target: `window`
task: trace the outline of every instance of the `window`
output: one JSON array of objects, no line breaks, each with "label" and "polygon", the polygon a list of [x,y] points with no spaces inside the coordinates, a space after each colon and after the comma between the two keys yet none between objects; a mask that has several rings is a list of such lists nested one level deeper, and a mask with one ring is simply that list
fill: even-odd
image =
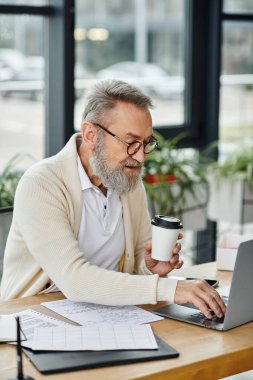
[{"label": "window", "polygon": [[[251,141],[253,136],[253,63],[252,59],[253,53],[253,3],[249,0],[223,0],[222,27],[221,61],[220,94],[219,137],[220,135],[219,148],[219,159],[222,160],[239,145],[246,141]],[[227,231],[238,233],[252,233],[252,224],[242,225],[237,225],[225,222],[219,222],[217,230],[219,235]]]},{"label": "window", "polygon": [[252,0],[224,0],[223,3],[223,11],[226,13],[248,13],[253,12],[253,5]]},{"label": "window", "polygon": [[[11,128],[10,123],[6,128],[6,122],[2,123],[7,131],[8,139],[3,140],[10,153],[15,150],[25,149],[34,153],[36,159],[53,154],[60,150],[73,131],[73,12],[74,0],[42,0],[18,1],[13,2],[0,0],[0,27],[1,31],[0,50],[7,49],[15,50],[19,57],[23,56],[27,64],[26,70],[20,74],[20,80],[11,81],[5,63],[0,63],[1,78],[0,83],[0,101],[2,101],[1,94],[6,94],[6,87],[15,85],[16,89],[7,95],[13,103],[13,107],[8,109],[8,116],[14,130],[22,124],[23,131],[27,133],[31,132],[34,138],[33,144],[23,134],[18,136],[20,145],[15,147],[15,141],[11,137],[10,132]],[[15,103],[14,98],[22,102],[26,101],[17,92],[17,85],[21,88],[30,86],[30,90],[34,95],[27,96],[25,107]],[[17,112],[19,108],[23,108],[21,117]],[[29,73],[29,80],[23,80]],[[34,103],[29,103],[33,96]],[[33,71],[33,80],[30,79]],[[16,121],[20,116],[22,120]]]},{"label": "window", "polygon": [[179,126],[185,123],[184,98],[185,76],[185,34],[186,0],[171,1],[161,0],[133,0],[129,1],[119,0],[104,1],[98,0],[87,0],[81,1],[77,0],[75,14],[75,52],[76,56],[75,79],[75,91],[76,95],[75,112],[75,128],[79,131],[81,116],[85,99],[85,91],[96,81],[110,78],[121,79],[134,84],[152,97],[155,107],[152,113],[154,125],[162,127]]},{"label": "window", "polygon": [[222,143],[232,143],[236,144],[244,139],[252,138],[253,134],[253,111],[252,107],[253,101],[253,65],[252,61],[253,49],[253,23],[232,22],[226,21],[223,25],[222,63],[221,76],[221,89],[220,118],[220,138]]},{"label": "window", "polygon": [[43,20],[42,16],[20,15],[0,15],[0,107],[1,111],[0,116],[0,151],[1,149],[0,164],[1,169],[16,153],[28,153],[32,158],[30,165],[34,161],[42,159],[45,155],[44,148],[45,122],[44,83],[45,73],[43,48],[44,44],[43,37],[44,33]]}]

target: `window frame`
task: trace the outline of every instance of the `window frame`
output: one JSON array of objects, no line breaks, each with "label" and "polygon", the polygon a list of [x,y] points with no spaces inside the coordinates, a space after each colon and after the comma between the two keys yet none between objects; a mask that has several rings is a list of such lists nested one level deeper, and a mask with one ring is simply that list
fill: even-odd
[{"label": "window frame", "polygon": [[[206,106],[205,110],[206,114],[205,120],[206,120],[203,130],[204,135],[200,146],[200,150],[208,144],[219,139],[219,113],[220,91],[221,61],[223,30],[223,23],[228,21],[233,22],[253,22],[253,13],[239,13],[227,12],[223,10],[223,0],[217,0],[210,2],[202,2],[211,7],[211,15],[208,28],[209,38],[206,39],[206,43],[209,44],[209,53],[207,56],[206,69],[207,87],[203,94],[203,99],[205,99]],[[197,248],[196,257],[196,264],[202,263],[215,260],[216,256],[216,248],[217,226],[215,222],[209,221],[207,229],[205,231],[197,233],[197,239],[196,244]],[[218,153],[217,149],[213,151],[211,158],[216,159],[218,158]],[[206,23],[208,23],[208,19],[206,19]],[[203,29],[201,33],[205,33]],[[212,34],[212,28],[214,33]]]},{"label": "window frame", "polygon": [[170,138],[182,132],[186,132],[186,137],[179,144],[180,147],[191,147],[201,149],[209,143],[217,139],[218,135],[219,97],[220,48],[221,34],[221,0],[208,2],[200,0],[188,0],[186,3],[186,12],[189,16],[186,19],[185,60],[185,97],[184,101],[185,113],[184,117],[185,121],[183,125],[162,127],[159,126],[155,127],[165,138]]},{"label": "window frame", "polygon": [[[218,43],[220,43],[220,26],[217,33],[213,33],[220,24],[221,8],[221,0],[213,2],[204,2],[200,0],[186,0],[185,12],[186,16],[185,61],[185,70],[184,123],[180,125],[154,126],[165,138],[170,138],[181,132],[186,132],[186,136],[179,146],[199,148],[218,138],[218,120],[219,106],[218,81],[220,60]],[[54,154],[62,148],[74,132],[74,28],[75,0],[49,0],[47,5],[43,6],[9,5],[0,5],[0,13],[40,15],[45,17],[45,27],[46,31],[45,48],[46,71],[45,96],[46,123],[45,152],[46,156]],[[209,129],[210,125],[217,127]],[[208,93],[208,101],[205,100]]]},{"label": "window frame", "polygon": [[74,29],[74,0],[48,0],[48,4],[40,6],[14,5],[9,4],[5,5],[0,5],[0,14],[19,15],[27,14],[28,15],[43,16],[45,23],[45,44],[44,48],[45,54],[45,69],[46,73],[45,78],[45,156],[47,157],[56,153],[63,147],[68,139],[74,132],[74,125],[73,121],[74,117]]}]

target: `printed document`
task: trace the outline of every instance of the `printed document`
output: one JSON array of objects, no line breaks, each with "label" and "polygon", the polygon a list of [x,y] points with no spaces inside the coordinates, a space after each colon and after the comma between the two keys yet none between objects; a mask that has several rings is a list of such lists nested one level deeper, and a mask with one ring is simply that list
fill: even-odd
[{"label": "printed document", "polygon": [[90,350],[94,351],[105,350],[122,350],[157,349],[158,347],[150,325],[113,326],[104,324],[103,326],[99,325],[95,325],[86,327],[82,326],[62,327],[55,327],[35,328],[34,331],[32,350],[61,351],[71,351]]},{"label": "printed document", "polygon": [[51,317],[42,314],[38,312],[31,309],[26,310],[15,313],[11,315],[12,317],[19,316],[20,318],[20,322],[21,328],[27,338],[28,339],[22,342],[22,347],[31,348],[32,348],[33,340],[34,328],[43,327],[69,326],[69,324]]},{"label": "printed document", "polygon": [[72,321],[76,322],[81,325],[107,324],[118,325],[126,325],[150,323],[160,320],[164,318],[144,310],[136,306],[110,306],[81,302],[75,302],[64,299],[64,300],[45,302],[42,305],[67,318]]}]

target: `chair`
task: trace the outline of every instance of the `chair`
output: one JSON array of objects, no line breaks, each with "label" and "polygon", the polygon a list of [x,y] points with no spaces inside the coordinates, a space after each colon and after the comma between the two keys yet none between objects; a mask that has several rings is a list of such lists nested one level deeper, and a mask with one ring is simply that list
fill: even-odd
[{"label": "chair", "polygon": [[11,207],[7,207],[3,208],[0,208],[0,280],[2,276],[3,262],[5,247],[8,235],[12,220],[13,212],[13,208]]}]

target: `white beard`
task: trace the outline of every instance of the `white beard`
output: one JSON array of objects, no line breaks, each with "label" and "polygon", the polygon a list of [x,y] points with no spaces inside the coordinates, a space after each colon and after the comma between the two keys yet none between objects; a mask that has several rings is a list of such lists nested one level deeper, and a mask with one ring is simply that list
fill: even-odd
[{"label": "white beard", "polygon": [[[104,154],[104,149],[103,138],[98,138],[96,147],[91,156],[90,161],[90,165],[93,171],[93,174],[99,178],[104,186],[111,189],[120,195],[129,193],[133,191],[140,185],[141,181],[141,169],[142,165],[135,160],[129,158],[129,159],[123,161],[116,166],[111,166]],[[125,166],[135,166],[141,168],[139,173],[130,174],[128,177],[123,170]]]}]

